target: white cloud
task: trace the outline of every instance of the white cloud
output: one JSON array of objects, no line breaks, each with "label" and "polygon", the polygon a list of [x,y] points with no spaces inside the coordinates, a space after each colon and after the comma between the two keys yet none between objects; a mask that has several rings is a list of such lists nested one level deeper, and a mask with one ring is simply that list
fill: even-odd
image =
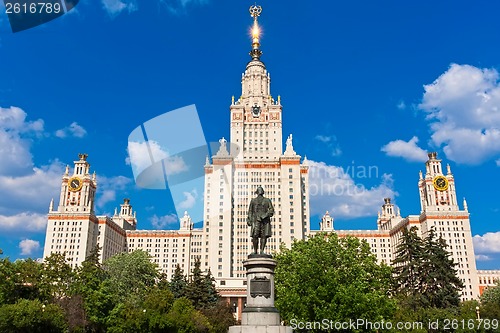
[{"label": "white cloud", "polygon": [[65,138],[69,136],[72,137],[82,138],[83,137],[87,134],[87,131],[81,126],[76,122],[72,122],[70,125],[62,129],[60,129],[55,132],[55,136],[59,137],[60,138]]},{"label": "white cloud", "polygon": [[193,191],[187,192],[183,192],[184,197],[185,199],[178,204],[177,207],[180,209],[189,209],[193,207],[195,205],[198,194],[196,189],[191,190]]},{"label": "white cloud", "polygon": [[21,255],[30,255],[39,250],[40,248],[40,243],[37,241],[29,239],[24,239],[19,243],[19,247],[21,250]]},{"label": "white cloud", "polygon": [[101,0],[103,7],[108,13],[109,15],[113,17],[119,14],[124,11],[126,11],[129,13],[136,11],[138,9],[137,4],[135,0]]},{"label": "white cloud", "polygon": [[467,65],[452,64],[448,70],[440,76],[431,84],[423,86],[425,91],[419,108],[428,114],[427,118],[430,122],[431,136],[432,143],[437,146],[442,146],[447,158],[462,163],[477,164],[500,156],[500,94],[499,73],[494,69],[482,69]]},{"label": "white cloud", "polygon": [[23,213],[25,212],[17,214],[8,216],[0,215],[0,230],[4,233],[21,233],[25,231],[32,232],[44,232],[46,228],[47,223],[47,219],[46,215],[37,213]]},{"label": "white cloud", "polygon": [[330,152],[332,156],[338,156],[342,154],[342,150],[340,148],[339,144],[338,144],[336,136],[332,135],[316,135],[314,139],[319,141],[325,145]]},{"label": "white cloud", "polygon": [[333,136],[330,136],[318,135],[314,138],[324,143],[326,143],[331,142],[333,138],[331,137]]},{"label": "white cloud", "polygon": [[184,13],[188,6],[193,5],[202,5],[208,3],[208,0],[159,0],[159,2],[165,6],[171,13],[175,14],[179,14]]},{"label": "white cloud", "polygon": [[500,253],[500,231],[496,232],[489,232],[481,236],[476,234],[473,238],[474,249],[476,254],[493,253]]},{"label": "white cloud", "polygon": [[426,151],[419,147],[417,144],[419,140],[415,135],[407,142],[403,140],[398,140],[392,141],[387,144],[381,148],[381,151],[385,152],[387,156],[400,157],[408,161],[415,162],[425,162],[427,159],[427,155]]},{"label": "white cloud", "polygon": [[128,185],[132,183],[132,179],[122,176],[109,177],[101,176],[97,176],[98,187],[96,195],[96,205],[100,208],[104,207],[107,203],[111,202],[116,201],[116,195],[118,191],[124,191]]},{"label": "white cloud", "polygon": [[[345,168],[325,164],[324,162],[309,161],[309,190],[311,210],[312,215],[323,214],[328,210],[336,217],[347,218],[354,218],[375,215],[383,202],[383,198],[388,197],[394,198],[397,194],[393,189],[393,183],[392,176],[387,174],[383,174],[379,177],[378,167],[374,166],[358,166],[352,165]],[[357,179],[362,180],[375,179],[380,182],[379,185],[368,188],[361,184],[357,183]]]},{"label": "white cloud", "polygon": [[168,177],[188,170],[188,167],[181,156],[175,156],[169,157],[169,155],[155,140],[150,140],[147,142],[142,142],[142,143],[130,141],[128,145],[128,150],[129,156],[126,160],[126,165],[131,165],[134,171],[134,175],[138,175],[153,164],[153,161],[156,162],[163,160],[165,161],[165,171]]},{"label": "white cloud", "polygon": [[3,194],[0,203],[0,214],[15,214],[24,211],[47,212],[49,203],[51,198],[58,199],[59,195],[62,175],[64,171],[63,165],[58,160],[49,165],[38,168],[33,168],[29,174],[15,177],[11,176],[0,175],[0,193]]},{"label": "white cloud", "polygon": [[500,159],[498,159],[495,161],[496,165],[500,167]]},{"label": "white cloud", "polygon": [[163,229],[166,227],[171,227],[178,223],[178,219],[177,215],[173,214],[169,214],[164,216],[160,216],[160,217],[155,214],[150,218],[149,219],[154,228],[159,229]]},{"label": "white cloud", "polygon": [[29,173],[33,167],[32,156],[30,152],[31,137],[36,137],[42,135],[44,123],[41,119],[34,121],[26,121],[27,114],[21,109],[17,107],[3,108],[0,107],[0,154],[1,158],[0,169],[0,175],[9,175],[14,176],[23,175]]},{"label": "white cloud", "polygon": [[492,260],[492,258],[486,255],[478,254],[479,255],[475,255],[475,259],[478,261],[488,261]]},{"label": "white cloud", "polygon": [[400,101],[397,105],[396,107],[400,110],[405,110],[406,108],[406,103],[404,101]]}]

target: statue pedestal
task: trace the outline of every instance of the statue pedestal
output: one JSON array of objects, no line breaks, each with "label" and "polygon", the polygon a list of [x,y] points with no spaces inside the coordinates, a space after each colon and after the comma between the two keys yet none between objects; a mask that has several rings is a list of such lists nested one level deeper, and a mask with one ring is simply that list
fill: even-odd
[{"label": "statue pedestal", "polygon": [[243,264],[246,270],[247,278],[247,304],[242,313],[241,326],[233,326],[229,328],[229,333],[292,333],[291,327],[284,326],[280,325],[280,318],[278,310],[274,307],[274,270],[277,262],[268,255],[254,255],[249,256],[248,260],[244,261]]}]

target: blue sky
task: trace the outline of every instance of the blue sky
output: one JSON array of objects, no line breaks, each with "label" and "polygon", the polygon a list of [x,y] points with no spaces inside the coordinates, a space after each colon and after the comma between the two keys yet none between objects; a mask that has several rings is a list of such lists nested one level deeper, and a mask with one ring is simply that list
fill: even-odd
[{"label": "blue sky", "polygon": [[[261,19],[263,60],[271,74],[273,96],[280,95],[283,106],[284,136],[293,133],[295,151],[310,160],[312,165],[325,165],[336,177],[314,180],[327,182],[339,189],[336,195],[316,195],[311,198],[312,227],[317,229],[320,216],[328,209],[334,217],[337,229],[367,229],[376,227],[376,214],[385,196],[393,197],[403,216],[420,213],[417,183],[419,170],[424,169],[425,151],[437,151],[444,163],[449,163],[456,180],[457,196],[468,200],[479,268],[500,269],[500,83],[500,22],[497,17],[500,5],[490,1],[423,1],[412,3],[397,1],[302,2],[294,1],[280,2],[263,0]],[[192,104],[196,105],[205,138],[210,143],[229,136],[229,107],[232,95],[239,96],[241,75],[249,58],[251,19],[248,12],[251,1],[183,0],[82,0],[75,9],[62,17],[38,27],[12,34],[3,7],[0,16],[0,182],[0,246],[10,258],[42,257],[47,210],[51,197],[57,198],[64,166],[72,163],[80,152],[88,152],[91,166],[98,176],[97,214],[111,214],[124,197],[130,197],[142,229],[179,227],[169,191],[141,189],[135,186],[127,151],[128,136],[137,126],[163,113]],[[192,210],[201,205],[201,193],[191,193]]]}]

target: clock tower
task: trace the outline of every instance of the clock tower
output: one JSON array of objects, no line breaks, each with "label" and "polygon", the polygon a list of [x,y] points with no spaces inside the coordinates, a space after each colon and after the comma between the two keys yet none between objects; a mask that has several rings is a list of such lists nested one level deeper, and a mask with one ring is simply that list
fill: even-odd
[{"label": "clock tower", "polygon": [[419,184],[418,182],[421,205],[421,211],[458,211],[459,209],[457,201],[454,178],[449,165],[446,166],[446,175],[442,168],[441,160],[437,158],[437,152],[432,152],[428,154],[429,159],[426,163],[426,169],[425,178],[420,171]]},{"label": "clock tower", "polygon": [[442,167],[442,161],[438,159],[436,152],[430,152],[425,166],[426,170],[425,177],[420,171],[418,184],[421,204],[421,213],[418,217],[418,222],[421,226],[420,231],[423,238],[427,237],[429,231],[433,229],[437,235],[445,240],[447,245],[447,250],[456,265],[457,276],[463,281],[464,287],[461,293],[462,301],[479,297],[479,291],[477,273],[469,214],[467,207],[462,210],[458,207],[454,177],[448,164],[445,173]]},{"label": "clock tower", "polygon": [[94,213],[94,205],[97,183],[95,174],[89,175],[90,165],[87,161],[88,154],[79,154],[79,160],[74,162],[74,168],[72,176],[69,172],[69,166],[66,167],[65,173],[63,176],[59,204],[57,211],[60,212],[69,212]]}]

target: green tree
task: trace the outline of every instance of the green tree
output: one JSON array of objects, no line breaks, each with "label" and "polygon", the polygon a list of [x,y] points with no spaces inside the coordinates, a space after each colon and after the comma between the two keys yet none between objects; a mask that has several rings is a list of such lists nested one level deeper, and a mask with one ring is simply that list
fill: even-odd
[{"label": "green tree", "polygon": [[14,264],[7,258],[2,258],[4,259],[0,259],[0,305],[10,303],[14,303],[16,299],[16,272]]},{"label": "green tree", "polygon": [[47,295],[43,293],[43,286],[41,282],[43,274],[43,265],[30,258],[23,260],[18,260],[14,261],[16,289],[16,299],[20,298],[33,300],[36,299],[46,300]]},{"label": "green tree", "polygon": [[53,333],[66,332],[67,326],[62,309],[56,305],[52,304],[44,304],[38,300],[30,300],[21,299],[17,303],[4,305],[0,307],[0,332],[5,333]]},{"label": "green tree", "polygon": [[[276,256],[277,264],[275,272],[276,306],[280,312],[282,319],[289,322],[293,319],[305,322],[320,321],[326,318],[335,321],[346,321],[362,318],[366,320],[377,321],[391,318],[395,310],[395,303],[388,295],[390,289],[391,269],[386,264],[379,265],[366,242],[353,237],[340,238],[334,233],[330,234],[320,233],[306,240],[297,241],[293,243],[291,249],[283,247]],[[310,332],[321,332],[318,330]]]},{"label": "green tree", "polygon": [[214,279],[210,271],[205,275],[202,274],[201,268],[201,263],[199,259],[200,258],[196,258],[190,279],[186,287],[185,296],[192,302],[196,309],[205,309],[210,308],[216,305],[218,300],[219,296],[215,288]]},{"label": "green tree", "polygon": [[220,296],[215,286],[215,280],[211,273],[210,268],[204,278],[204,282],[205,288],[207,295],[207,305],[205,308],[213,307],[217,304],[220,297]]},{"label": "green tree", "polygon": [[234,316],[232,307],[230,305],[226,300],[219,298],[216,305],[210,308],[201,310],[206,317],[210,323],[212,327],[211,333],[224,333],[228,332],[229,327],[238,324]]},{"label": "green tree", "polygon": [[426,305],[431,307],[442,308],[457,307],[460,303],[460,292],[464,286],[461,280],[457,277],[456,265],[447,249],[446,241],[440,236],[437,240],[434,228],[430,229],[427,237],[424,241],[424,254],[422,257],[422,263],[423,273],[420,279],[421,283],[419,290],[423,294]]},{"label": "green tree", "polygon": [[168,285],[169,288],[173,294],[175,298],[179,298],[185,296],[187,284],[187,280],[179,264],[177,264],[173,275],[172,276],[171,280]]},{"label": "green tree", "polygon": [[168,314],[168,321],[172,324],[174,328],[173,332],[186,333],[207,333],[211,331],[211,326],[209,321],[203,314],[196,310],[192,303],[189,299],[183,297],[176,300]]},{"label": "green tree", "polygon": [[45,258],[42,267],[41,284],[42,288],[42,292],[52,299],[57,299],[69,296],[75,276],[75,273],[71,267],[67,262],[64,254],[56,253],[54,252]]},{"label": "green tree", "polygon": [[171,309],[174,302],[174,297],[171,291],[167,288],[153,287],[148,293],[143,304],[143,313],[145,309],[145,312],[148,323],[149,330],[153,332],[165,332],[173,330],[173,323],[169,319],[167,315]]},{"label": "green tree", "polygon": [[110,293],[105,290],[104,283],[107,275],[99,261],[99,255],[100,249],[98,246],[93,249],[82,263],[76,270],[76,277],[72,292],[75,295],[79,295],[82,297],[86,320],[85,324],[88,331],[95,332],[99,332],[104,331],[106,324],[106,319],[114,306]]},{"label": "green tree", "polygon": [[103,282],[105,290],[113,299],[115,303],[123,303],[126,301],[133,304],[137,304],[141,303],[148,289],[155,285],[155,281],[158,276],[157,265],[151,262],[147,252],[141,250],[137,250],[129,253],[120,253],[108,259],[104,264],[104,268],[107,274],[108,278]]},{"label": "green tree", "polygon": [[393,290],[404,298],[410,297],[411,295],[410,302],[412,307],[416,308],[421,300],[420,288],[422,283],[423,268],[422,266],[424,254],[423,240],[417,235],[417,227],[411,227],[410,230],[403,229],[402,236],[394,254],[394,259],[392,263],[394,276],[393,283]]},{"label": "green tree", "polygon": [[500,319],[500,279],[495,286],[491,286],[486,289],[481,296],[481,316],[484,318],[496,319]]},{"label": "green tree", "polygon": [[185,296],[192,302],[196,309],[200,309],[206,307],[208,303],[208,293],[206,288],[206,284],[201,269],[201,263],[199,259],[200,258],[196,258],[185,293]]}]

